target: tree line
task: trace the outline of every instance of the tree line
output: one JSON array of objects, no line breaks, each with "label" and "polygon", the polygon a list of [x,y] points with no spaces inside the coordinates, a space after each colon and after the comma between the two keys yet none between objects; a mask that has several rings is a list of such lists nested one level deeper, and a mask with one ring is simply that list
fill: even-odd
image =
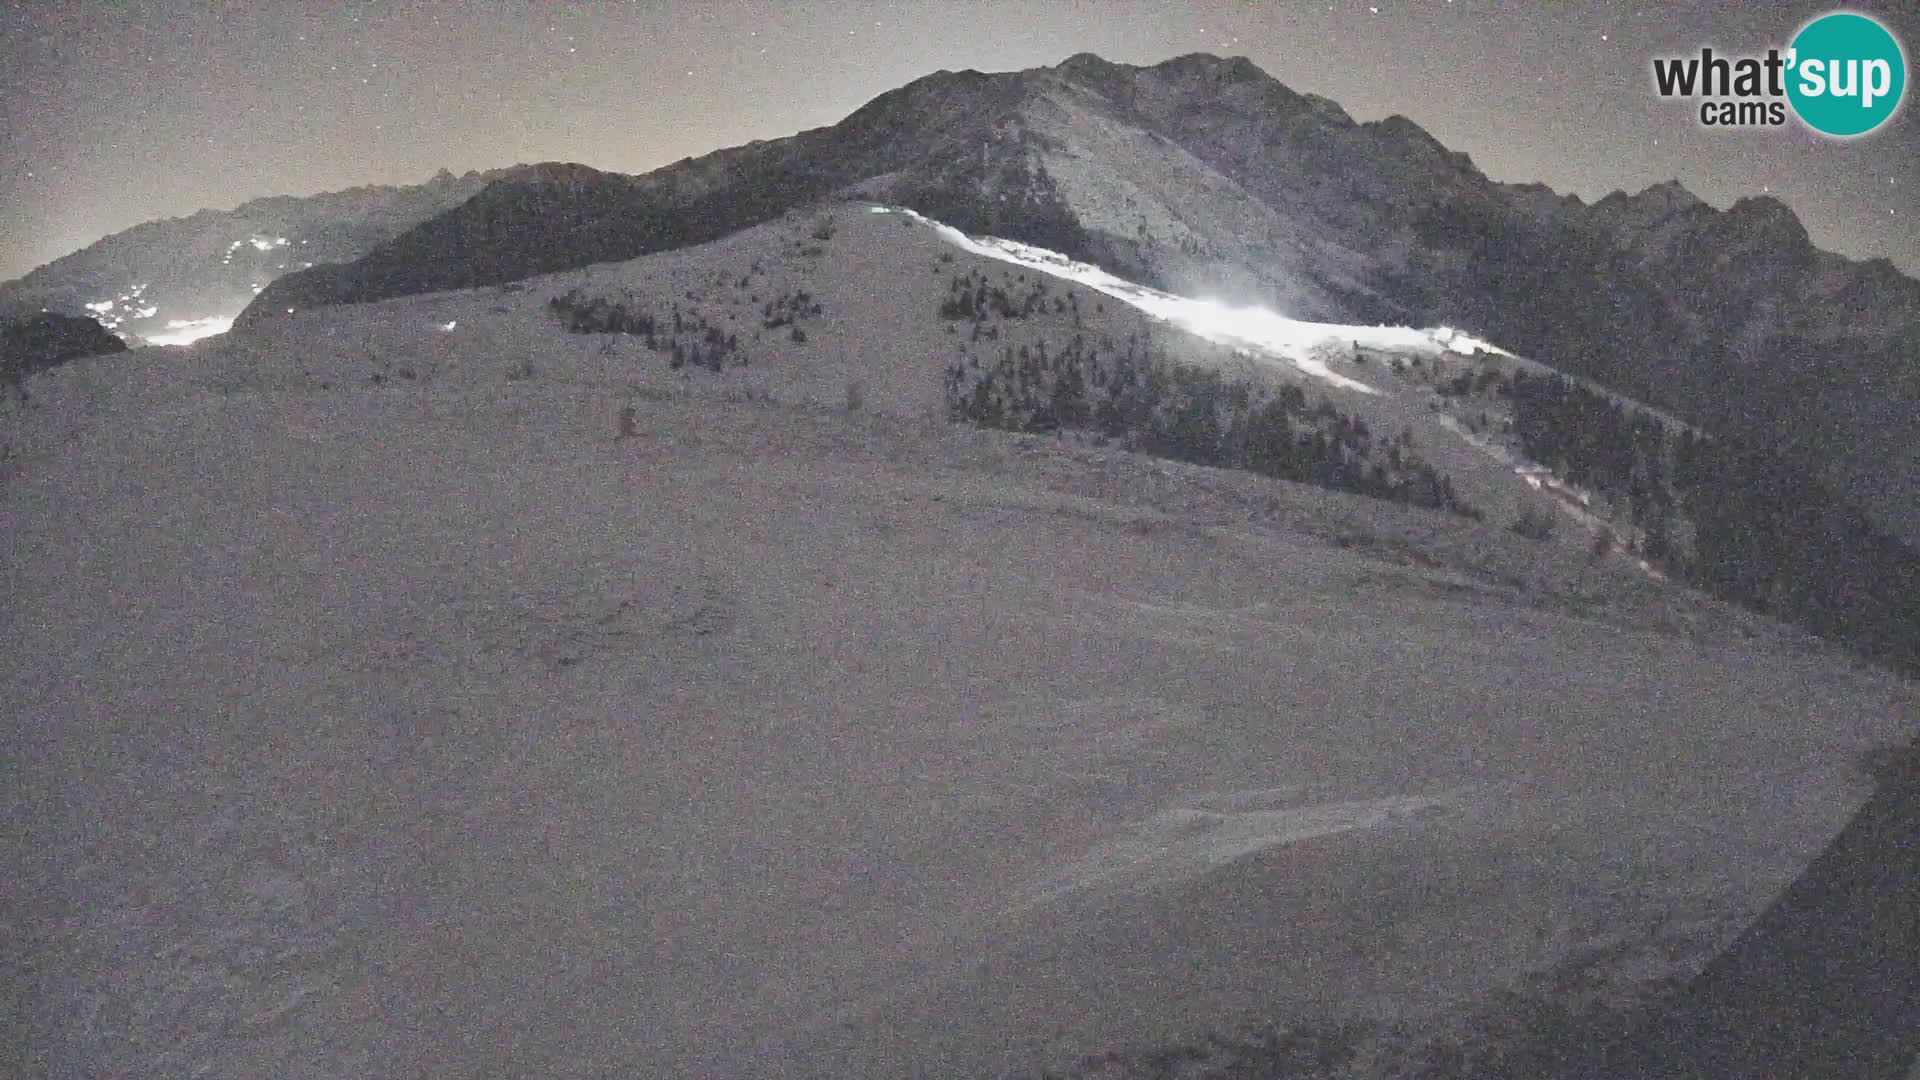
[{"label": "tree line", "polygon": [[1754,439],[1710,437],[1689,429],[1674,432],[1662,420],[1562,376],[1515,373],[1501,388],[1513,406],[1516,433],[1527,456],[1604,497],[1641,534],[1640,553],[1654,566],[1729,602],[1783,619],[1910,672],[1920,671],[1920,555],[1849,505],[1811,474]]},{"label": "tree line", "polygon": [[1216,371],[1170,360],[1149,342],[1130,337],[1124,350],[1097,347],[1077,332],[1062,348],[1050,352],[1045,343],[1003,347],[999,360],[983,364],[978,353],[967,353],[947,366],[944,397],[950,418],[1000,430],[1045,433],[1065,430],[1101,435],[1138,452],[1202,465],[1229,468],[1480,518],[1481,513],[1458,496],[1449,478],[1421,459],[1411,446],[1410,432],[1381,440],[1361,421],[1322,401],[1312,405],[1298,386],[1266,387],[1229,379]]}]

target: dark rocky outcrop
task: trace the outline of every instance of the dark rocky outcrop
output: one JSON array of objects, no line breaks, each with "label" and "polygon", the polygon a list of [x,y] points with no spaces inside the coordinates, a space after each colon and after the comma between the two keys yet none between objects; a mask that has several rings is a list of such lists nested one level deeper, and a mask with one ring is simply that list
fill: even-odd
[{"label": "dark rocky outcrop", "polygon": [[127,351],[127,344],[91,318],[68,316],[48,312],[17,319],[0,320],[0,385],[17,385],[24,377],[79,358]]}]

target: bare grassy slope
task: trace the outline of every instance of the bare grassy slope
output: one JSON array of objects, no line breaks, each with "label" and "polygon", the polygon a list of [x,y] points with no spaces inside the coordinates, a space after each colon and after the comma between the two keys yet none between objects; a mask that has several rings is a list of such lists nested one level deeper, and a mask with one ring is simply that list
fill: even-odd
[{"label": "bare grassy slope", "polygon": [[[18,962],[23,1073],[243,1076],[934,1075],[1056,1064],[1134,1040],[1173,1041],[1240,1019],[1417,1014],[1597,949],[1628,975],[1683,969],[1723,942],[1822,846],[1867,793],[1856,755],[1911,733],[1914,692],[1764,623],[1503,529],[1276,482],[929,422],[947,332],[890,293],[924,277],[937,298],[940,247],[894,220],[871,225],[899,241],[799,255],[779,225],[757,234],[767,291],[809,288],[823,305],[803,344],[737,323],[748,367],[698,375],[554,327],[544,303],[570,282],[695,293],[752,265],[748,249],[703,249],[505,292],[450,294],[315,314],[296,339],[238,339],[135,366],[90,359],[34,377],[32,409],[7,417],[21,456],[0,494],[7,842],[6,956]],[[866,379],[884,415],[840,409],[847,379]],[[621,405],[635,408],[635,438],[614,439]]]}]

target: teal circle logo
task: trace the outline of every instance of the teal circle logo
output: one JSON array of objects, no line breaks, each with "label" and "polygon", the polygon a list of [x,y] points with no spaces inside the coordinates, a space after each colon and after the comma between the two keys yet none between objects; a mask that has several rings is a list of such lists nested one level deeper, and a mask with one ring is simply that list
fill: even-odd
[{"label": "teal circle logo", "polygon": [[1899,108],[1906,86],[1906,62],[1900,43],[1885,27],[1870,17],[1850,12],[1836,12],[1817,18],[1803,27],[1790,45],[1787,95],[1798,117],[1815,130],[1835,137],[1852,137],[1872,131],[1890,119]]}]

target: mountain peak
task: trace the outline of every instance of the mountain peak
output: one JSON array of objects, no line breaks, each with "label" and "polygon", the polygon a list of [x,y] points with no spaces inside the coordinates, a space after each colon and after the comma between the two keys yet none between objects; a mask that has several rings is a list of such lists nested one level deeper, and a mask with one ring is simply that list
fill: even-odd
[{"label": "mountain peak", "polygon": [[1109,61],[1090,51],[1071,55],[1051,70],[1072,79],[1103,86],[1126,76],[1147,73],[1161,77],[1210,79],[1238,83],[1271,80],[1270,76],[1245,56],[1224,57],[1206,52],[1193,52],[1170,58],[1150,66],[1131,65]]},{"label": "mountain peak", "polygon": [[1805,227],[1793,210],[1780,200],[1770,195],[1742,197],[1727,211],[1726,218],[1728,222],[1768,237],[1774,242],[1783,245],[1786,251],[1811,250],[1811,241]]},{"label": "mountain peak", "polygon": [[1795,217],[1794,212],[1783,201],[1769,194],[1754,196],[1746,196],[1737,200],[1729,210],[1729,213],[1742,214],[1760,218]]},{"label": "mountain peak", "polygon": [[1703,204],[1701,200],[1675,178],[1648,187],[1633,198],[1640,201],[1663,205],[1676,209],[1684,209]]},{"label": "mountain peak", "polygon": [[1245,56],[1224,57],[1207,52],[1193,52],[1171,58],[1145,69],[1162,76],[1241,84],[1263,82],[1278,86],[1282,85]]},{"label": "mountain peak", "polygon": [[1403,114],[1394,114],[1380,120],[1369,122],[1366,126],[1379,134],[1401,142],[1421,146],[1441,155],[1449,153],[1448,149],[1417,123]]},{"label": "mountain peak", "polygon": [[586,179],[610,175],[592,167],[578,162],[545,161],[513,167],[510,171],[512,179],[527,180],[553,180]]},{"label": "mountain peak", "polygon": [[1625,219],[1648,224],[1675,216],[1705,209],[1707,205],[1675,178],[1648,186],[1636,194],[1629,195],[1624,190],[1616,190],[1594,203],[1592,208],[1605,214],[1625,215]]},{"label": "mountain peak", "polygon": [[1055,69],[1072,74],[1090,73],[1099,74],[1109,74],[1117,71],[1123,66],[1106,60],[1095,53],[1084,51],[1070,56],[1057,65]]}]

